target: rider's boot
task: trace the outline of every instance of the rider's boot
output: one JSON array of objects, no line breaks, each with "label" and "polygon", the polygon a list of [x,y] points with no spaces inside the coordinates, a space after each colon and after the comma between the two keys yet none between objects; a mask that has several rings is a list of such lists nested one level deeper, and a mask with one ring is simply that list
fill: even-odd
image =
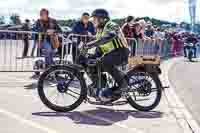
[{"label": "rider's boot", "polygon": [[114,94],[118,94],[127,93],[129,90],[128,84],[126,80],[124,78],[121,82],[120,86],[116,91],[115,89]]}]

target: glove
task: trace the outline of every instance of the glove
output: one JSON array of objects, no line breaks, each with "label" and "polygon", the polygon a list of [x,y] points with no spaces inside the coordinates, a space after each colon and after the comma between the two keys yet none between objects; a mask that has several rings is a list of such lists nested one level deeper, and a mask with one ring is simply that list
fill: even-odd
[{"label": "glove", "polygon": [[86,44],[85,46],[89,49],[93,48],[95,44],[98,40],[93,40],[95,41],[92,41]]},{"label": "glove", "polygon": [[86,44],[84,47],[84,49],[88,50],[91,49],[91,46],[90,46]]}]

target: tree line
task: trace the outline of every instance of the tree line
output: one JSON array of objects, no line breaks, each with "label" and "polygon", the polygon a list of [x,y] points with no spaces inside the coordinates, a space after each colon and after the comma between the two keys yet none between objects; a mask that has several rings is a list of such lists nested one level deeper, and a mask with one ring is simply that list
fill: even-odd
[{"label": "tree line", "polygon": [[[148,21],[151,22],[154,26],[159,27],[160,27],[164,25],[170,25],[172,27],[176,27],[177,23],[173,22],[170,22],[166,21],[153,18],[147,17],[143,17],[139,18],[136,19],[144,19],[147,23]],[[67,20],[57,20],[58,22],[61,26],[65,26],[72,27],[73,25],[77,20],[78,19],[69,19]],[[14,13],[9,17],[11,24],[21,24],[22,22],[19,15],[15,13]],[[120,25],[123,25],[125,22],[125,18],[116,18],[118,19],[114,19],[112,20]],[[190,29],[191,31],[191,25],[189,23],[183,22],[182,21],[181,26],[184,26],[185,29],[189,31]],[[5,23],[5,18],[4,16],[0,16],[0,24],[5,24],[6,22]],[[200,33],[200,24],[196,24],[195,26],[196,32]]]}]

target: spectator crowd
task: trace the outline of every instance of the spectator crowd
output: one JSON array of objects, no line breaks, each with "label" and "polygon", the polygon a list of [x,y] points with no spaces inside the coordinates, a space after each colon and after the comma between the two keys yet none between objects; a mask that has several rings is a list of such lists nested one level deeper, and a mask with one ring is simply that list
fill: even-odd
[{"label": "spectator crowd", "polygon": [[[183,54],[184,43],[198,43],[200,39],[200,36],[191,32],[187,32],[179,29],[168,27],[169,28],[164,27],[160,27],[156,25],[149,21],[146,22],[144,19],[136,18],[132,16],[128,16],[125,21],[122,25],[120,25],[125,37],[126,37],[131,50],[131,55],[134,56],[136,47],[136,41],[144,41],[148,43],[152,43],[153,42],[157,44],[158,48],[162,48],[162,54],[165,56],[177,56]],[[26,20],[24,25],[22,26],[22,30],[27,31],[31,30],[38,32],[46,32],[47,34],[40,37],[36,35],[34,37],[34,46],[32,49],[31,55],[33,57],[36,46],[42,43],[46,44],[38,47],[46,48],[46,59],[47,65],[52,63],[52,58],[54,50],[60,46],[52,46],[52,43],[59,43],[55,33],[62,32],[62,30],[55,19],[49,17],[50,12],[46,9],[42,9],[40,12],[40,18],[35,23],[31,29],[30,26],[30,21]],[[94,36],[96,33],[95,25],[90,21],[90,13],[85,12],[81,15],[81,19],[75,23],[73,25],[71,33],[81,35]],[[24,41],[24,50],[22,56],[25,57],[27,56],[29,46],[28,35],[29,34],[25,34],[23,39]],[[72,52],[74,58],[77,54],[77,45],[73,44]],[[77,40],[79,43],[83,38],[79,37]],[[84,40],[88,42],[90,39],[84,37]]]},{"label": "spectator crowd", "polygon": [[[156,43],[160,46],[158,47],[162,47],[162,53],[166,56],[175,56],[182,55],[185,42],[186,43],[192,43],[196,44],[199,42],[200,38],[200,36],[197,34],[190,32],[182,31],[170,28],[166,28],[160,27],[157,26],[152,24],[150,21],[146,22],[142,19],[134,19],[134,17],[132,16],[128,16],[126,19],[126,21],[122,27],[123,32],[124,32],[126,38],[134,38],[137,40],[139,39],[149,41],[156,41]],[[132,47],[133,45],[132,49],[135,49],[134,41],[128,39],[129,44],[133,44]]]}]

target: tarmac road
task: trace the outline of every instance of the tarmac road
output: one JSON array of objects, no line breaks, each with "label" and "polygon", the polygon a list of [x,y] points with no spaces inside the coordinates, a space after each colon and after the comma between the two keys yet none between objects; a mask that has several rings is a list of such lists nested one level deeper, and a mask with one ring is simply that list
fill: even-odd
[{"label": "tarmac road", "polygon": [[161,133],[181,133],[184,131],[177,122],[177,120],[168,105],[164,95],[159,106],[152,112],[138,112],[128,105],[114,106],[96,106],[88,104],[83,103],[80,107],[72,112],[68,113],[56,113],[48,109],[43,105],[38,97],[36,86],[36,80],[30,79],[31,73],[0,73],[0,129],[0,133],[14,133],[18,132],[23,133],[59,133],[72,132],[77,133],[81,132],[92,133],[96,132],[97,133],[107,132],[112,133]]},{"label": "tarmac road", "polygon": [[[0,133],[61,133],[71,132],[76,133],[84,132],[85,133],[103,133],[101,132],[110,133],[171,133],[191,133],[190,131],[186,131],[182,128],[178,122],[180,118],[176,118],[172,110],[169,106],[165,96],[163,96],[160,104],[154,111],[150,112],[141,112],[137,111],[128,105],[114,106],[96,106],[84,103],[78,108],[72,112],[66,113],[56,113],[50,110],[43,105],[40,100],[37,93],[37,81],[30,78],[34,73],[21,72],[17,73],[13,72],[7,73],[4,72],[0,74]],[[17,48],[14,41],[12,45],[7,42],[0,41],[0,71],[9,70],[32,70],[34,61],[30,59],[16,60],[16,57],[21,57],[23,45],[22,42],[18,42],[19,46]]]},{"label": "tarmac road", "polygon": [[200,61],[199,59],[195,60],[198,62],[192,62],[194,63],[188,62],[188,60],[183,58],[177,62],[171,69],[169,73],[169,77],[170,81],[174,87],[177,94],[184,103],[189,110],[193,116],[197,121],[200,126],[200,123],[200,82]]}]

